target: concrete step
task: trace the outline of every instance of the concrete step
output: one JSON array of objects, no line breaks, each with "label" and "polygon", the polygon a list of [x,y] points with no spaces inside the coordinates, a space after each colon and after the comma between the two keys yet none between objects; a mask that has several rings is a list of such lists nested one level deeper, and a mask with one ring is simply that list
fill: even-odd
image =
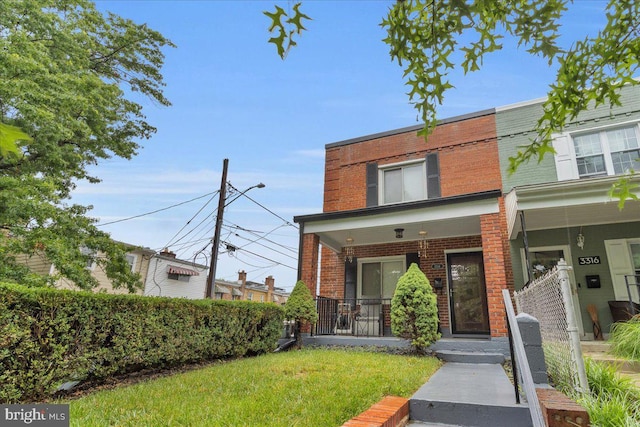
[{"label": "concrete step", "polygon": [[583,353],[608,353],[610,349],[611,345],[606,341],[581,341],[581,347]]},{"label": "concrete step", "polygon": [[501,353],[475,352],[470,352],[450,350],[437,350],[435,353],[438,358],[447,362],[461,363],[490,364],[502,364],[505,360],[505,356]]},{"label": "concrete step", "polygon": [[446,363],[409,400],[409,415],[412,422],[432,423],[426,425],[440,425],[491,427],[527,427],[532,425],[527,404],[516,404],[513,386],[500,365],[489,364]]},{"label": "concrete step", "polygon": [[595,361],[608,364],[615,366],[619,372],[632,374],[636,373],[640,373],[640,362],[638,361],[631,360],[617,357],[613,355],[604,353],[584,353],[583,356],[588,357]]}]

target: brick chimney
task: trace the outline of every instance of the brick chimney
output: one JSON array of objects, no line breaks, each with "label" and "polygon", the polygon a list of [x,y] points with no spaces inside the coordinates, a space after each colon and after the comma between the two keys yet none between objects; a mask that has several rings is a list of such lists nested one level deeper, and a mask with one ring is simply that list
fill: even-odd
[{"label": "brick chimney", "polygon": [[242,295],[241,299],[243,300],[247,299],[245,297],[245,293],[246,281],[247,273],[243,270],[239,272],[238,283],[241,285],[240,288]]},{"label": "brick chimney", "polygon": [[164,248],[160,253],[159,255],[166,257],[175,259],[176,258],[176,254],[168,249],[169,248]]},{"label": "brick chimney", "polygon": [[268,276],[265,280],[265,284],[267,288],[267,297],[266,302],[272,302],[273,300],[274,287],[275,280],[272,276]]}]

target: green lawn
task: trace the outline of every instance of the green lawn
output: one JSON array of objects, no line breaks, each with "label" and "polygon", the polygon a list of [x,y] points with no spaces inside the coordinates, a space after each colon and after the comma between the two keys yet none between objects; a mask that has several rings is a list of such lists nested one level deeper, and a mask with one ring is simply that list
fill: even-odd
[{"label": "green lawn", "polygon": [[410,397],[438,368],[440,363],[434,358],[348,350],[305,349],[283,353],[277,353],[222,363],[206,368],[116,389],[101,391],[70,402],[72,426],[258,426],[328,426],[335,427],[363,411],[386,395]]}]

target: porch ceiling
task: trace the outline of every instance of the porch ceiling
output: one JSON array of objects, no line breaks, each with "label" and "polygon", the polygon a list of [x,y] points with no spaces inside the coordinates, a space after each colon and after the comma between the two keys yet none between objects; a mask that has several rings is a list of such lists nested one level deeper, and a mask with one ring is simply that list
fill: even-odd
[{"label": "porch ceiling", "polygon": [[521,222],[518,216],[520,212],[524,212],[526,229],[530,231],[593,225],[614,224],[640,221],[640,202],[629,200],[621,212],[618,208],[618,199],[611,199],[608,195],[608,190],[619,177],[606,177],[528,186],[514,188],[506,197],[507,218],[509,226],[510,239],[515,239],[522,230]]},{"label": "porch ceiling", "polygon": [[[437,203],[420,205],[407,207],[403,210],[386,207],[376,210],[362,210],[336,215],[320,215],[316,218],[304,220],[304,233],[314,233],[318,235],[321,243],[336,252],[340,252],[348,237],[354,238],[354,246],[390,243],[405,241],[416,241],[420,239],[419,231],[426,230],[428,239],[448,238],[481,234],[480,227],[480,215],[499,212],[498,193],[492,193],[490,197],[468,200],[458,199],[449,201],[442,199]],[[395,228],[403,228],[403,238],[396,238]]]}]

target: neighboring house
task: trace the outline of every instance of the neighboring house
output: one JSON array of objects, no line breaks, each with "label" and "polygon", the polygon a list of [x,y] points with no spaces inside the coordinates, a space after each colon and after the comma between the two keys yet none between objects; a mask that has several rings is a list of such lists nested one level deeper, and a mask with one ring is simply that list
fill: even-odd
[{"label": "neighboring house", "polygon": [[299,277],[319,299],[320,318],[316,332],[364,335],[390,335],[390,301],[398,279],[412,263],[417,263],[430,280],[437,295],[440,328],[444,336],[478,336],[504,339],[507,334],[501,289],[514,289],[504,213],[494,109],[441,120],[426,142],[416,133],[420,125],[347,140],[326,145],[324,203],[323,213],[294,217],[300,225]]},{"label": "neighboring house", "polygon": [[[625,87],[622,94],[620,107],[602,106],[581,114],[567,126],[565,131],[552,137],[556,155],[548,154],[539,164],[535,161],[521,166],[514,175],[503,174],[503,191],[506,195],[506,214],[515,284],[517,289],[564,258],[572,268],[569,273],[580,333],[585,338],[592,338],[592,322],[587,310],[587,305],[594,304],[604,331],[608,333],[612,318],[609,301],[629,299],[625,282],[636,283],[636,275],[640,274],[640,201],[627,201],[623,210],[618,210],[618,201],[607,196],[611,185],[630,169],[640,170],[640,87]],[[496,114],[496,121],[500,155],[501,169],[506,171],[509,157],[515,155],[518,147],[529,143],[537,120],[542,114],[542,99],[498,108]],[[633,300],[638,301],[637,289],[631,286]],[[525,251],[525,236],[529,246]]]},{"label": "neighboring house", "polygon": [[240,270],[238,282],[230,282],[217,279],[216,282],[214,297],[215,299],[232,300],[249,300],[259,302],[272,302],[281,305],[285,304],[289,295],[284,289],[275,287],[275,280],[272,276],[268,276],[263,284],[246,280],[246,272]]},{"label": "neighboring house", "polygon": [[[586,306],[595,303],[605,333],[612,320],[607,301],[628,299],[625,281],[640,273],[640,201],[629,201],[621,212],[606,191],[627,169],[640,169],[640,87],[625,88],[621,107],[603,107],[581,114],[563,133],[553,136],[556,154],[520,167],[514,175],[507,174],[508,158],[515,155],[518,147],[529,144],[537,120],[541,115],[542,99],[441,120],[427,141],[416,135],[417,126],[326,144],[323,212],[293,218],[300,226],[299,276],[318,299],[319,318],[315,332],[321,334],[391,335],[389,305],[398,279],[414,261],[428,277],[437,295],[440,328],[443,336],[466,337],[472,336],[504,340],[507,334],[501,289],[521,289],[529,279],[528,274],[539,274],[563,258],[573,267],[571,277],[581,334],[587,339],[592,330]],[[532,268],[526,267],[527,254]]]},{"label": "neighboring house", "polygon": [[163,251],[152,256],[149,262],[149,267],[145,282],[144,291],[144,296],[156,296],[195,299],[201,299],[205,298],[207,282],[207,276],[209,267],[189,261],[177,259],[176,254],[165,248]]},{"label": "neighboring house", "polygon": [[[149,260],[154,253],[152,250],[131,245],[124,243],[129,249],[126,256],[133,272],[139,273],[143,282],[147,274],[149,264]],[[38,252],[31,256],[21,255],[17,257],[18,261],[26,265],[35,273],[42,275],[49,275],[53,276],[57,274],[55,266],[43,253]],[[92,261],[87,264],[87,268],[91,270],[91,274],[98,282],[98,286],[92,290],[95,292],[103,292],[119,294],[124,294],[129,293],[127,288],[113,288],[110,280],[104,271],[99,265]],[[54,287],[61,289],[65,289],[78,290],[79,288],[67,279],[61,278],[55,282]],[[142,288],[137,293],[142,294]],[[99,252],[96,256],[100,256]]]}]

